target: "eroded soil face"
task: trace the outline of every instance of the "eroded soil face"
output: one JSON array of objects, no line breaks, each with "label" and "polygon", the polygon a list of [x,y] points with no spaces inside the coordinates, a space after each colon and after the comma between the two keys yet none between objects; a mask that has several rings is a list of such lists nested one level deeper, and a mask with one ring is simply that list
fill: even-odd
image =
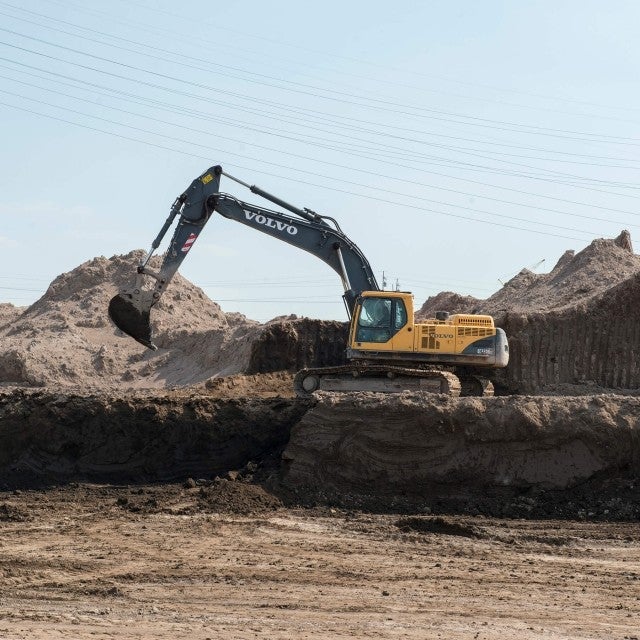
[{"label": "eroded soil face", "polygon": [[106,638],[408,638],[635,638],[640,627],[640,532],[637,525],[546,521],[498,520],[465,517],[372,515],[331,509],[305,511],[288,509],[257,495],[243,502],[226,495],[226,501],[217,501],[209,487],[178,485],[115,487],[76,485],[60,489],[0,493],[0,637],[7,639]]}]

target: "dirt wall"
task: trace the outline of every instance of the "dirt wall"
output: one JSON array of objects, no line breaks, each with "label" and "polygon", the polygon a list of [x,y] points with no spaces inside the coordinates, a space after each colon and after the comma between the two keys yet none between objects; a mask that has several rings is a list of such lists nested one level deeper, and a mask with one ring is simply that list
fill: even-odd
[{"label": "dirt wall", "polygon": [[252,374],[279,371],[297,371],[306,367],[342,365],[346,362],[345,352],[348,336],[349,324],[336,321],[325,321],[304,318],[273,323],[266,326],[252,344],[247,373]]},{"label": "dirt wall", "polygon": [[268,481],[268,489],[290,503],[306,505],[331,504],[382,511],[457,511],[501,516],[574,517],[593,512],[604,518],[640,519],[640,398],[619,396],[557,397],[450,398],[443,396],[352,394],[345,396],[318,394],[314,399],[217,399],[197,394],[171,394],[115,396],[83,396],[17,391],[0,395],[0,488],[83,481],[134,483],[198,478],[210,483],[217,475],[240,479],[236,492],[241,496],[253,489],[247,482]]},{"label": "dirt wall", "polygon": [[238,399],[216,400],[204,395],[178,396],[85,396],[16,391],[0,395],[0,481],[13,485],[21,483],[78,480],[108,481],[113,482],[171,480],[190,476],[207,478],[243,467],[249,461],[280,450],[288,440],[290,429],[307,409],[309,403],[301,400],[262,399],[242,400]]},{"label": "dirt wall", "polygon": [[294,427],[284,455],[284,482],[288,487],[347,504],[377,504],[404,500],[419,505],[436,496],[483,496],[487,491],[511,497],[531,488],[547,491],[563,491],[595,478],[619,478],[629,474],[635,478],[640,467],[640,398],[618,396],[558,397],[449,398],[444,396],[422,397],[405,394],[394,396],[368,393],[341,397],[336,394],[317,394],[320,400]]},{"label": "dirt wall", "polygon": [[497,320],[507,333],[510,345],[510,360],[508,368],[497,377],[511,392],[534,393],[562,384],[617,389],[640,389],[640,326],[634,309],[640,309],[640,276],[634,276],[603,294],[580,305],[544,313],[516,314],[510,312]]}]

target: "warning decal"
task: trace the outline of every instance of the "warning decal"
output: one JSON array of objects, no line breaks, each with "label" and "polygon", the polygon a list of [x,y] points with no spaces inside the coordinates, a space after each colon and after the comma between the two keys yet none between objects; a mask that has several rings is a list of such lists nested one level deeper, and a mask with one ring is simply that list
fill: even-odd
[{"label": "warning decal", "polygon": [[197,237],[197,235],[193,233],[191,233],[180,250],[183,252],[187,253],[195,241]]}]

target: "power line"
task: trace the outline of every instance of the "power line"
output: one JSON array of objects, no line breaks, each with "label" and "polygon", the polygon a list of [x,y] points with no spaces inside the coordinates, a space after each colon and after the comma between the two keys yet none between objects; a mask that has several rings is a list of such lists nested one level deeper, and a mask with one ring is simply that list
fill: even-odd
[{"label": "power line", "polygon": [[[320,56],[329,57],[337,60],[353,62],[375,68],[378,73],[383,68],[394,73],[407,72],[416,77],[439,80],[465,86],[476,87],[542,99],[620,111],[629,111],[637,113],[640,109],[618,105],[607,105],[587,101],[547,95],[475,82],[464,81],[453,78],[385,65],[381,65],[379,61],[365,60],[350,56],[345,56],[325,50],[319,50],[283,41],[234,29],[227,24],[222,32],[236,33],[247,37],[298,50],[312,53],[316,59]],[[173,18],[189,22],[191,27],[192,21],[184,15],[163,10],[156,6],[152,8],[131,0],[126,0],[126,6],[135,5],[155,14],[162,13],[169,15]],[[92,13],[107,17],[114,21],[113,13],[87,9],[85,6],[79,6],[67,0],[61,3],[54,0],[46,0],[52,4],[61,5],[65,7],[72,6],[77,10],[86,13]],[[130,27],[136,31],[145,30],[151,33],[155,31],[148,29],[150,22],[118,21],[114,22]],[[219,24],[198,20],[199,25],[208,24],[216,30],[216,35],[220,34]],[[175,31],[156,28],[155,33],[165,33],[175,37]],[[343,73],[343,69],[334,67],[331,73]],[[262,49],[259,53],[261,61],[264,59],[265,53]],[[351,74],[347,74],[360,79],[362,76]],[[379,80],[379,76],[367,79]],[[470,97],[454,94],[455,97]],[[225,49],[231,45],[225,43]],[[571,113],[570,115],[584,115]]]},{"label": "power line", "polygon": [[[428,173],[456,180],[460,180],[472,183],[526,195],[558,201],[583,206],[587,206],[605,210],[628,214],[629,215],[638,215],[634,212],[631,212],[595,204],[576,201],[547,195],[528,192],[520,189],[487,183],[468,178],[462,178],[431,170]],[[493,201],[506,202],[520,206],[525,206],[529,207],[532,205],[527,205],[522,203],[512,202],[486,196],[480,196],[477,194],[471,194],[437,185],[428,185],[403,178],[397,178],[388,176],[389,179],[396,180],[403,182],[414,184],[418,184],[422,186],[427,186],[431,188],[449,191],[460,194],[469,195],[473,197],[483,197]],[[369,174],[371,172],[352,166],[338,165],[334,162],[329,163],[316,158],[308,158],[298,155],[300,157],[325,164],[329,164],[350,170]],[[129,78],[90,67],[88,69],[123,79],[133,81]],[[164,88],[160,85],[156,85],[139,81],[150,86],[158,88]],[[87,68],[83,65],[75,63],[68,63],[83,68]],[[411,168],[403,165],[398,165],[396,162],[396,166]],[[539,207],[534,207],[543,210],[552,210]],[[6,61],[14,62],[5,58],[0,58]],[[51,57],[44,54],[38,54],[47,57]],[[270,150],[274,150],[268,147],[262,147]],[[276,152],[282,152],[278,148]],[[288,154],[296,156],[297,154]],[[599,190],[592,189],[598,192]]]},{"label": "power line", "polygon": [[[13,48],[29,52],[43,57],[60,61],[76,66],[123,79],[134,82],[140,83],[157,88],[164,88],[160,85],[157,85],[139,80],[134,80],[130,78],[95,68],[64,60],[52,56],[14,45],[2,42],[0,43]],[[432,174],[450,178],[451,179],[467,181],[472,183],[476,183],[501,189],[523,193],[528,193],[523,191],[511,188],[484,183],[473,180],[469,178],[462,178],[448,174],[444,174],[436,171],[431,170],[427,172]],[[574,185],[577,187],[588,190],[613,195],[636,198],[638,196],[625,194],[618,194],[598,189],[591,188],[583,185]],[[570,184],[565,182],[551,180],[548,178],[540,178],[533,176],[528,176],[521,174],[512,173],[513,176],[528,177],[536,179],[564,184]],[[562,199],[536,194],[529,194],[527,195],[538,195],[538,197],[543,197],[563,201],[568,201]],[[399,163],[394,163],[396,167],[404,168],[415,169]],[[210,90],[214,90],[210,87],[196,83],[190,83],[203,88],[207,88]],[[114,63],[127,67],[131,67],[131,65],[125,65],[122,63]],[[320,161],[315,158],[306,158],[316,162]],[[270,150],[274,150],[267,147],[262,147]],[[354,170],[351,166],[346,168]],[[278,148],[276,152],[281,152]],[[163,74],[155,74],[159,76]],[[297,156],[301,158],[305,156]]]},{"label": "power line", "polygon": [[[93,67],[76,63],[29,49],[3,43],[7,46],[83,69],[158,89],[175,94],[193,98],[261,115],[268,113],[271,119],[274,114],[263,111],[259,112],[234,103],[228,103],[170,88],[165,86],[134,79]],[[581,154],[489,141],[481,141],[459,136],[453,136],[432,132],[427,132],[385,123],[385,127],[432,136],[478,143],[483,144],[491,144],[503,147],[523,149],[555,154],[610,160],[637,161],[629,158],[619,158],[589,154]],[[311,117],[320,118],[335,126],[338,122],[327,117],[323,112],[310,109],[293,108],[267,100],[251,97],[251,101],[273,106],[279,109],[296,113],[307,113]],[[431,146],[448,149],[456,149],[448,146],[431,143],[423,140],[390,134],[382,130],[377,131],[341,124],[342,128],[361,131],[379,136],[395,138],[404,141],[410,141]],[[40,70],[54,76],[70,78],[76,82],[80,82],[89,86],[100,87],[94,83],[76,79],[5,58],[1,58],[10,63],[29,68]],[[333,118],[377,126],[381,124],[334,113]],[[247,96],[233,92],[217,90],[221,93],[249,101]],[[126,92],[103,87],[101,88],[120,95],[133,95]],[[195,112],[191,109],[183,109],[187,112]],[[213,91],[214,89],[205,85],[207,89]],[[469,150],[462,148],[458,150]]]},{"label": "power line", "polygon": [[[518,221],[521,222],[527,222],[569,231],[583,232],[583,230],[574,228],[528,220],[524,220],[521,218],[499,214],[476,208],[445,202],[385,189],[380,188],[344,180],[340,180],[344,182],[365,188],[369,188],[387,193],[435,203],[447,206],[451,206],[466,210]],[[148,114],[143,117],[147,120],[153,120],[176,127],[182,128],[207,135],[207,132],[200,130],[169,122],[152,118]],[[10,92],[0,90],[1,92],[20,97],[24,99],[31,100],[47,106],[53,106],[57,108],[68,110],[67,108],[45,102]],[[16,81],[21,83],[68,97],[65,93],[49,89],[21,81]],[[141,116],[141,114],[120,109],[116,107],[108,107],[131,115]],[[566,213],[566,215],[588,219],[593,219],[588,216]],[[99,104],[103,107],[105,105],[80,98],[74,98],[94,104]],[[96,117],[89,114],[80,114],[90,117]],[[599,221],[610,222],[610,220],[598,219]],[[81,113],[74,110],[70,110],[74,113]],[[115,123],[124,126],[130,126],[119,123]],[[147,133],[153,133],[155,132],[145,131]],[[226,138],[217,134],[219,137]],[[113,121],[109,120],[107,121],[113,123]]]},{"label": "power line", "polygon": [[[137,139],[81,124],[61,118],[37,112],[21,107],[2,102],[0,102],[0,105],[6,106],[27,112],[32,113],[70,124],[115,136],[137,142],[195,157],[204,157],[187,152],[181,151],[153,143]],[[406,207],[427,212],[475,222],[494,225],[495,223],[465,216],[439,211],[405,203],[401,203],[394,201],[334,188],[329,188],[332,191],[336,191],[387,203]],[[88,116],[105,122],[133,129],[140,132],[147,133],[171,140],[184,142],[193,146],[202,147],[207,147],[201,144],[178,139],[174,137],[147,131],[141,128],[123,124],[107,119],[94,116]],[[535,233],[568,239],[580,240],[569,236],[563,236],[530,229],[523,229],[522,227],[505,224],[500,224],[504,228],[509,228],[532,233]],[[286,179],[323,188],[327,188],[323,185],[319,185],[282,176],[278,176]],[[25,98],[35,102],[49,106],[56,106],[31,98]],[[75,110],[57,106],[57,108],[74,113],[80,113]],[[244,157],[234,152],[225,151],[224,153],[241,157]],[[555,227],[556,225],[534,222],[539,225]],[[509,217],[499,214],[490,214],[501,217]],[[277,166],[276,163],[266,162],[267,164],[271,164]],[[516,219],[520,221],[527,222],[520,219]],[[1,90],[0,92],[8,93]]]},{"label": "power line", "polygon": [[[563,227],[559,225],[552,225],[535,221],[525,220],[512,216],[506,216],[503,214],[498,214],[484,210],[463,205],[435,200],[430,198],[421,197],[378,187],[374,187],[341,178],[336,179],[330,176],[325,176],[312,172],[306,171],[292,167],[283,167],[318,177],[327,178],[348,184],[400,196],[434,203],[466,210],[504,218],[516,220],[520,222],[527,222],[572,231],[585,232],[581,229],[576,229],[568,227]],[[49,103],[24,96],[19,96],[21,98],[37,102],[45,105],[50,106],[97,119],[121,126],[133,129],[154,135],[159,135],[162,137],[168,137],[169,139],[176,140],[174,137],[167,136],[129,125],[87,114],[56,105],[52,105]],[[599,218],[582,214],[578,214],[556,210],[551,210],[564,215],[603,222],[616,222],[608,219]],[[416,181],[412,181],[405,179],[391,178],[389,179],[397,180],[419,186],[432,186],[430,185],[425,185]],[[178,125],[164,121],[159,121],[172,126],[177,126],[201,133],[207,133],[200,130],[195,130],[191,128]],[[345,166],[341,168],[349,168],[354,171],[368,173],[368,172],[352,167]],[[241,157],[245,157],[234,152],[225,152],[225,153]],[[631,226],[637,226],[617,221],[616,224]],[[545,208],[536,205],[534,208],[542,210],[550,210]],[[234,141],[238,141],[234,138],[229,138],[219,135],[217,136]],[[303,156],[296,156],[318,161],[327,164],[326,162],[320,161],[314,158],[307,158]],[[517,204],[521,206],[531,206],[520,203],[509,203],[512,204]],[[331,161],[331,166],[342,166]],[[458,192],[447,188],[435,187],[450,191]],[[491,200],[498,200],[485,196],[477,196],[484,197]],[[283,166],[276,163],[269,163],[275,166]],[[198,143],[190,143],[199,146],[205,146]],[[631,212],[624,212],[633,215],[638,215]],[[9,92],[4,92],[13,95],[19,95]],[[146,115],[145,119],[150,119],[150,116]],[[109,107],[121,111],[123,111],[114,107]],[[178,140],[181,142],[190,142],[182,140]],[[264,148],[260,145],[256,145],[257,147]],[[269,148],[267,146],[267,150],[274,150]],[[125,111],[125,113],[133,113],[131,112]]]},{"label": "power line", "polygon": [[[0,3],[17,10],[73,27],[80,30],[92,33],[115,40],[132,44],[139,47],[145,47],[143,51],[135,51],[123,47],[119,47],[110,43],[100,41],[56,28],[49,24],[44,24],[7,14],[0,13],[2,15],[46,29],[92,42],[109,46],[132,53],[166,61],[172,61],[165,58],[160,58],[148,54],[145,50],[152,50],[178,57],[179,58],[205,63],[208,65],[231,70],[266,79],[275,80],[296,86],[309,88],[326,91],[327,89],[289,80],[279,77],[275,77],[267,74],[251,71],[238,67],[230,65],[226,65],[206,59],[186,55],[182,53],[155,46],[147,43],[143,44],[137,41],[106,33],[69,22],[57,19],[51,16],[27,10],[5,2]],[[559,112],[574,116],[577,115],[588,117],[593,117],[632,123],[639,124],[635,121],[594,114],[578,114],[570,112]],[[376,99],[345,93],[341,94],[345,95],[378,101],[380,101]],[[463,114],[452,114],[458,117],[467,118],[474,118],[471,116],[467,116]],[[503,101],[487,100],[494,103],[505,105]],[[507,105],[514,106],[533,108],[527,105]],[[551,110],[547,108],[541,108],[544,110]],[[399,106],[411,106],[403,104]],[[410,87],[415,90],[417,87]],[[520,126],[530,126],[528,125],[517,125]],[[202,69],[198,67],[191,68]],[[435,110],[428,110],[436,112]]]},{"label": "power line", "polygon": [[42,289],[36,289],[28,288],[16,287],[4,286],[0,286],[1,291],[2,290],[22,291],[37,292],[41,292],[44,290]]},{"label": "power line", "polygon": [[[156,133],[149,131],[145,131],[145,132],[150,134],[153,135],[160,135]],[[493,214],[489,212],[482,212],[491,215],[497,215],[499,216],[501,214]],[[126,125],[121,125],[121,123],[113,123],[116,124],[120,124],[120,126],[128,126]],[[407,195],[408,194],[399,194],[406,197],[407,197]],[[442,204],[449,205],[449,203],[440,203]],[[470,210],[474,210],[475,209],[469,208],[466,209]],[[415,197],[415,196],[408,196],[408,197],[416,198]],[[514,219],[521,221],[523,220],[515,218]],[[522,206],[522,204],[520,203],[516,203],[518,204]],[[412,167],[404,167],[407,168],[414,168]],[[135,129],[140,130],[142,129],[137,128]],[[94,116],[88,116],[91,117],[96,117]],[[49,105],[52,106],[56,106],[54,105]],[[453,178],[456,179],[460,179],[458,178]],[[365,185],[360,185],[363,186],[367,186]],[[496,187],[499,188],[503,188],[501,187]],[[478,211],[482,211],[480,210],[475,210]],[[42,104],[46,104],[48,103],[44,103]],[[57,107],[55,108],[59,108],[61,107]],[[533,195],[535,194],[531,194],[529,195]],[[617,194],[615,195],[619,195],[621,194]],[[483,197],[485,196],[481,196],[479,197]],[[452,205],[450,206],[454,206],[456,205]],[[628,212],[626,213],[630,213],[632,212]],[[572,214],[568,214],[566,215],[570,215]],[[576,230],[574,229],[574,231],[578,231]],[[83,114],[86,115],[88,114]],[[109,121],[112,122],[114,121]],[[399,165],[402,166],[404,165]],[[448,176],[451,177],[453,176]],[[555,225],[550,225],[553,226]],[[39,53],[38,55],[40,55]],[[113,62],[112,60],[111,62]],[[103,120],[105,120],[104,118]],[[300,157],[299,155],[298,157]],[[307,159],[309,159],[308,157]],[[570,228],[569,230],[571,230]],[[142,130],[143,131],[145,130]]]},{"label": "power line", "polygon": [[[140,98],[134,94],[114,89],[93,83],[87,83],[102,93],[107,92],[118,99],[137,104],[150,104],[158,109],[175,113],[185,114],[229,124],[247,130],[257,131],[271,135],[277,135],[284,130],[263,127],[257,128],[248,126],[246,122],[219,116],[215,116],[196,110],[173,106],[146,98]],[[535,159],[547,161],[569,163],[609,168],[625,168],[629,169],[636,168],[626,165],[616,165],[597,163],[591,163],[580,161],[555,158],[551,159],[535,157],[519,154],[515,154],[490,150],[483,150],[465,147],[454,147],[420,140],[397,136],[392,136],[395,138],[418,143],[454,152],[479,152],[479,157],[501,162],[506,162],[500,159],[493,158],[492,155],[504,155],[512,157]],[[307,119],[303,125],[305,130],[304,137],[318,138],[305,132],[311,129],[318,131],[325,135],[320,140],[326,140],[326,135],[340,135],[341,140],[347,139],[362,142],[366,142],[360,138],[343,134],[337,134],[333,130],[310,125]],[[374,143],[386,152],[401,152],[411,158],[422,157],[429,159],[443,159],[436,156],[429,156],[406,151],[406,147],[397,147],[378,143]],[[82,82],[61,74],[55,74],[48,70],[40,70],[52,75],[71,79],[76,83]],[[85,86],[79,86],[67,83],[61,84],[85,91],[90,90]],[[70,97],[69,94],[42,87],[36,87],[41,89]],[[270,121],[274,119],[291,124],[291,118],[287,120],[275,117],[269,114]],[[261,116],[265,113],[249,109],[241,110]],[[25,74],[47,80],[37,74],[22,71],[21,76]],[[15,82],[32,86],[36,86],[14,78],[8,78]],[[229,105],[219,101],[209,101],[215,104]],[[640,162],[640,160],[625,159],[631,162]],[[74,95],[74,99],[87,101]],[[11,64],[20,64],[13,60]],[[61,83],[59,80],[56,83],[58,87]],[[365,132],[373,134],[373,130]],[[0,65],[8,69],[12,68]],[[21,65],[33,68],[29,65]],[[89,101],[95,104],[105,105]],[[616,158],[604,158],[614,160]],[[233,108],[238,108],[235,104]],[[372,147],[362,147],[368,149]]]},{"label": "power line", "polygon": [[[309,96],[357,106],[368,106],[346,98],[354,98],[377,103],[367,107],[380,111],[453,123],[519,133],[540,135],[563,138],[618,144],[631,142],[636,146],[640,143],[640,139],[603,134],[536,126],[464,115],[420,107],[360,96],[343,92],[332,92],[346,97],[342,98],[329,95],[324,95],[305,90],[279,86],[262,81],[241,79],[263,85]],[[164,74],[93,54],[77,49],[1,27],[0,31],[21,37],[93,59],[117,65],[132,70],[141,71],[150,75],[201,88],[206,88],[203,84]],[[25,50],[38,55],[44,54],[3,42],[3,44]],[[417,112],[409,112],[390,107],[400,107],[404,109],[413,109]],[[463,122],[452,118],[461,118],[471,120],[471,122]],[[593,140],[593,138],[604,138],[607,140]],[[583,136],[576,139],[570,136]],[[208,87],[211,91],[214,87]]]}]

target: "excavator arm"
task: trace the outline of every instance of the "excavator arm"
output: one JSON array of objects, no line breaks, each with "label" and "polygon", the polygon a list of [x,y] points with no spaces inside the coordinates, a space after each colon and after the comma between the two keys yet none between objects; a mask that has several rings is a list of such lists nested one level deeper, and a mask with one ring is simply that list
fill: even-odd
[{"label": "excavator arm", "polygon": [[[158,301],[213,213],[238,222],[311,253],[329,265],[341,278],[344,290],[343,298],[350,317],[353,313],[357,297],[364,291],[378,291],[379,287],[367,259],[357,246],[344,234],[335,220],[306,209],[300,209],[255,186],[251,186],[223,171],[221,166],[213,166],[193,181],[187,190],[175,200],[168,217],[152,245],[151,250],[137,268],[137,276],[132,287],[126,288],[110,300],[109,315],[118,328],[149,348],[154,349],[150,320],[150,310]],[[222,174],[293,214],[289,215],[244,202],[219,190]],[[178,222],[160,268],[157,272],[149,267],[150,259],[177,217]],[[150,276],[156,282],[152,288],[145,287]]]}]

